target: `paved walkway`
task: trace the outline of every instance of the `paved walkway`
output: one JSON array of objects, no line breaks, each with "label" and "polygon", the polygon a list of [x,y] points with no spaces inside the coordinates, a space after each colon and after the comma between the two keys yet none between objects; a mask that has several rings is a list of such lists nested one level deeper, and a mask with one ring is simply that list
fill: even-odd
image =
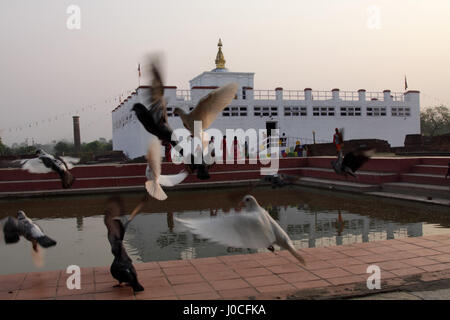
[{"label": "paved walkway", "polygon": [[[428,283],[444,283],[450,279],[450,235],[435,235],[417,238],[407,238],[324,248],[308,248],[300,250],[307,262],[307,266],[300,266],[288,252],[266,253],[226,256],[188,260],[165,261],[136,264],[140,281],[145,288],[144,292],[134,294],[130,287],[112,288],[116,283],[109,273],[109,267],[82,268],[82,288],[78,290],[69,290],[66,286],[67,274],[63,271],[6,275],[0,275],[0,299],[202,299],[309,299],[342,298],[360,296],[398,290],[409,285]],[[367,276],[367,266],[377,264],[381,269],[381,290],[368,290],[366,284]],[[448,295],[448,291],[443,291],[443,295]]]}]

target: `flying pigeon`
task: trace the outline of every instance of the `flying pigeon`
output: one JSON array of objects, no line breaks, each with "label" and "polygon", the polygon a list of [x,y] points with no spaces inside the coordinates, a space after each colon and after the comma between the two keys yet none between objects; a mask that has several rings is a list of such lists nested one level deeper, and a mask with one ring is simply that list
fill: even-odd
[{"label": "flying pigeon", "polygon": [[[195,108],[189,113],[187,113],[180,108],[176,107],[173,114],[180,116],[184,126],[190,133],[201,141],[204,150],[207,150],[209,142],[209,138],[207,134],[202,131],[209,127],[223,110],[232,100],[235,97],[238,87],[237,83],[231,83],[214,90],[200,100]],[[208,172],[209,166],[207,166],[202,158],[202,164],[200,165],[193,164],[193,169],[197,171],[197,178],[204,180],[211,178]],[[202,130],[197,132],[194,129],[194,121],[202,121]],[[190,163],[193,163],[192,158]]]},{"label": "flying pigeon", "polygon": [[269,214],[265,209],[261,207],[253,196],[246,195],[241,202],[244,206],[244,212],[220,216],[196,219],[182,219],[176,218],[176,220],[200,237],[206,238],[224,245],[239,248],[249,248],[254,249],[267,248],[274,253],[273,243],[289,251],[300,263],[305,264],[303,257],[296,251],[291,240],[287,234]]},{"label": "flying pigeon", "polygon": [[355,172],[365,163],[366,163],[375,152],[375,149],[368,149],[364,147],[359,147],[353,151],[349,152],[343,156],[342,152],[343,151],[339,152],[337,160],[331,161],[332,167],[337,174],[347,176],[347,174],[355,177]]},{"label": "flying pigeon", "polygon": [[146,157],[148,163],[146,170],[146,176],[147,180],[145,184],[146,189],[149,195],[150,195],[158,200],[163,200],[167,199],[167,196],[161,186],[161,185],[169,187],[173,186],[180,183],[187,177],[188,173],[184,170],[179,173],[175,175],[161,175],[161,143],[159,139],[155,138],[151,139]]},{"label": "flying pigeon", "polygon": [[20,235],[32,243],[32,248],[33,260],[39,268],[43,265],[42,257],[38,256],[39,252],[39,245],[44,248],[55,246],[57,242],[44,234],[41,228],[30,219],[26,215],[23,211],[19,210],[17,213],[17,218],[9,216],[0,221],[0,229],[3,233],[3,237],[6,244],[17,243],[20,239]]},{"label": "flying pigeon", "polygon": [[174,147],[177,145],[176,141],[172,141],[172,130],[168,123],[166,104],[164,97],[164,87],[161,75],[155,62],[151,62],[151,67],[152,81],[150,89],[151,89],[151,95],[149,103],[149,109],[141,103],[135,103],[131,110],[134,111],[138,119],[147,131],[157,137],[165,143],[170,143]]},{"label": "flying pigeon", "polygon": [[24,169],[31,173],[48,173],[52,171],[56,172],[59,175],[62,182],[62,187],[66,189],[71,187],[75,180],[75,177],[71,174],[69,170],[73,168],[75,164],[79,162],[79,158],[67,157],[55,157],[41,149],[36,150],[36,158],[22,160],[21,162],[23,171]]},{"label": "flying pigeon", "polygon": [[108,232],[108,240],[111,246],[111,250],[114,257],[113,263],[110,268],[111,275],[120,283],[116,286],[120,287],[122,283],[127,283],[132,287],[134,292],[144,291],[144,289],[137,279],[137,273],[133,265],[130,257],[129,257],[123,244],[124,237],[128,223],[124,224],[122,223],[121,216],[123,216],[124,210],[123,203],[121,199],[117,197],[113,197],[108,200],[107,207],[104,218],[104,222]]},{"label": "flying pigeon", "polygon": [[[179,115],[186,129],[190,131],[193,136],[194,134],[194,121],[202,121],[202,130],[206,129],[214,122],[217,117],[232,100],[235,97],[238,87],[237,83],[230,83],[214,90],[200,100],[195,108],[189,113],[187,113],[180,108],[176,107],[173,114]],[[197,132],[201,136],[197,136],[203,144],[204,148],[209,144],[209,138],[202,132]]]},{"label": "flying pigeon", "polygon": [[[173,131],[168,122],[166,106],[166,102],[164,98],[164,87],[161,75],[156,62],[151,62],[151,69],[152,79],[151,88],[151,95],[149,103],[150,107],[148,108],[144,105],[140,103],[133,104],[132,111],[135,112],[137,118],[148,132],[157,137],[165,144],[171,144],[183,157],[183,150],[178,146],[178,142],[172,140]],[[206,165],[202,164],[194,164],[193,155],[191,155],[191,164],[186,166],[191,173],[197,171],[197,177],[202,180],[209,179],[209,175],[207,173]]]}]

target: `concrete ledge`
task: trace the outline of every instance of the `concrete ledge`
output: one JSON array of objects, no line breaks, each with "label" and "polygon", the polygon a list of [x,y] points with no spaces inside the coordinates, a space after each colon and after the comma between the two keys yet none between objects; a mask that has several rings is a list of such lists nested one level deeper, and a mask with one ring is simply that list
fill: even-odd
[{"label": "concrete ledge", "polygon": [[434,198],[430,199],[427,197],[415,195],[401,194],[397,193],[379,192],[368,192],[367,194],[369,195],[389,198],[396,199],[412,201],[425,203],[439,205],[450,206],[450,199]]},{"label": "concrete ledge", "polygon": [[[450,234],[410,238],[405,238],[331,247],[305,248],[298,250],[305,260],[307,265],[302,265],[287,251],[266,252],[251,254],[233,255],[184,260],[151,262],[135,264],[141,284],[145,287],[145,291],[135,294],[130,287],[112,288],[117,282],[111,277],[108,266],[81,269],[81,290],[70,290],[66,288],[67,273],[63,270],[5,275],[0,275],[0,300],[42,299],[114,300],[177,299],[183,300],[230,299],[327,299],[346,298],[396,290],[401,290],[420,285],[435,285],[445,286],[450,278]],[[371,274],[367,273],[368,266],[376,264],[381,270],[381,290],[368,290],[366,285],[367,279]]]}]

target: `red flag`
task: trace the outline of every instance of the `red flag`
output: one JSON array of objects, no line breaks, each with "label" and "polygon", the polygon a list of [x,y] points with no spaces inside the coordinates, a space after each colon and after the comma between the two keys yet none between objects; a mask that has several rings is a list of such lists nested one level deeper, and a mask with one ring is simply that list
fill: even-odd
[{"label": "red flag", "polygon": [[140,64],[138,64],[138,74],[140,78],[141,76],[141,71]]}]

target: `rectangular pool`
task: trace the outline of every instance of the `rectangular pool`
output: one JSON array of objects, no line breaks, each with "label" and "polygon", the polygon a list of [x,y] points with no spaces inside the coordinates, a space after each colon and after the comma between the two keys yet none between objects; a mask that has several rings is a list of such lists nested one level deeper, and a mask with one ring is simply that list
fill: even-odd
[{"label": "rectangular pool", "polygon": [[[288,233],[297,248],[333,246],[406,237],[416,237],[424,235],[450,233],[450,215],[445,207],[366,196],[298,187],[286,187],[278,190],[267,187],[258,187],[251,192],[259,202]],[[81,267],[110,265],[113,259],[106,236],[106,229],[103,223],[104,208],[108,195],[80,196],[0,200],[0,218],[14,214],[20,209],[41,226],[48,235],[58,241],[58,245],[45,251],[45,266],[39,269],[32,264],[30,243],[22,238],[19,243],[10,245],[0,244],[0,274],[62,269],[73,263]],[[174,222],[173,216],[191,217],[227,214],[234,211],[241,197],[246,194],[246,188],[220,188],[205,190],[169,191],[167,200],[162,202],[151,199],[142,210],[146,213],[138,215],[131,225],[125,237],[125,244],[129,254],[135,263],[141,262],[197,258],[255,252],[255,250],[232,248],[219,245],[193,235]],[[143,193],[123,193],[123,197],[128,213],[134,208],[142,197]]]}]

